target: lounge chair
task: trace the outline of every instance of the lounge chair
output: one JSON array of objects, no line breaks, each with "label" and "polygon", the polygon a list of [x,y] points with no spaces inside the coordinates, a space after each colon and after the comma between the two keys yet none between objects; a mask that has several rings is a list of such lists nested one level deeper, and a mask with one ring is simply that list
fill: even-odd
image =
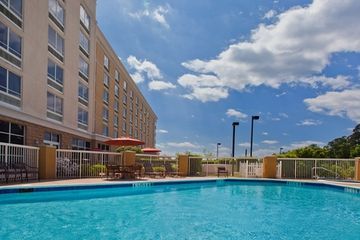
[{"label": "lounge chair", "polygon": [[1,180],[5,180],[7,184],[8,180],[8,168],[6,164],[4,163],[0,163],[0,178]]},{"label": "lounge chair", "polygon": [[166,177],[165,176],[164,172],[156,172],[154,171],[152,166],[151,163],[147,162],[145,162],[143,166],[144,166],[145,171],[144,174],[145,176],[154,177],[158,176],[162,177]]},{"label": "lounge chair", "polygon": [[219,178],[220,174],[225,174],[227,178],[228,176],[228,169],[227,171],[225,167],[218,167],[218,172],[217,170],[218,176]]},{"label": "lounge chair", "polygon": [[15,174],[15,181],[17,178],[17,176],[19,173],[21,182],[25,179],[28,182],[30,174],[32,178],[38,178],[38,168],[34,167],[32,167],[24,163],[13,163],[11,169],[12,169],[14,174]]},{"label": "lounge chair", "polygon": [[180,172],[176,171],[175,172],[171,164],[172,163],[167,162],[166,161],[164,165],[165,169],[165,175],[168,176],[179,176],[180,174]]}]

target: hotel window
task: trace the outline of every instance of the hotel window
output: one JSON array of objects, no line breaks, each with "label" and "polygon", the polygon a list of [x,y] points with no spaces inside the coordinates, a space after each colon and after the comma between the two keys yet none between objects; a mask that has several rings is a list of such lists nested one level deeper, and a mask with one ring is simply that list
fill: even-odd
[{"label": "hotel window", "polygon": [[133,128],[134,127],[130,126],[129,131],[129,135],[131,136],[133,132]]},{"label": "hotel window", "polygon": [[9,96],[15,97],[20,99],[21,97],[21,77],[2,67],[0,67],[0,90],[3,94],[4,93]]},{"label": "hotel window", "polygon": [[119,82],[119,73],[116,69],[115,72],[115,81]]},{"label": "hotel window", "polygon": [[78,96],[85,101],[88,102],[88,87],[84,84],[80,82],[79,83],[78,92]]},{"label": "hotel window", "polygon": [[45,143],[43,144],[54,146],[57,148],[60,148],[60,135],[55,133],[47,132],[46,131],[43,142]]},{"label": "hotel window", "polygon": [[134,91],[130,90],[130,98],[133,99],[133,92]]},{"label": "hotel window", "polygon": [[85,110],[81,108],[79,108],[78,111],[78,123],[84,125],[86,125],[87,127],[88,123],[88,112]]},{"label": "hotel window", "polygon": [[138,97],[136,96],[135,100],[135,104],[138,105],[139,101]]},{"label": "hotel window", "polygon": [[[64,40],[50,25],[48,28],[48,42],[51,47],[62,57],[63,57],[64,53]],[[61,61],[63,60],[61,59],[60,59]]]},{"label": "hotel window", "polygon": [[22,17],[22,0],[0,0],[1,3],[9,10],[15,14],[21,19]]},{"label": "hotel window", "polygon": [[123,83],[123,90],[126,91],[127,89],[127,82],[125,80]]},{"label": "hotel window", "polygon": [[127,113],[127,109],[125,108],[123,108],[123,114],[122,115],[124,119],[126,119]]},{"label": "hotel window", "polygon": [[127,122],[123,121],[122,128],[123,133],[126,133],[126,123]]},{"label": "hotel window", "polygon": [[138,108],[136,108],[135,111],[135,116],[138,116]]},{"label": "hotel window", "polygon": [[108,136],[109,134],[109,129],[107,125],[103,125],[103,134],[104,136]]},{"label": "hotel window", "polygon": [[107,105],[109,102],[109,94],[108,90],[104,89],[103,94],[103,100]]},{"label": "hotel window", "polygon": [[48,117],[58,121],[62,121],[63,111],[63,99],[49,92],[47,94],[47,105]]},{"label": "hotel window", "polygon": [[136,127],[138,126],[138,119],[136,117],[134,122]]},{"label": "hotel window", "polygon": [[15,33],[9,28],[1,22],[0,23],[0,46],[13,55],[14,55],[18,58],[21,59],[22,47],[22,38]]},{"label": "hotel window", "polygon": [[24,144],[25,136],[25,130],[24,126],[5,121],[1,121],[0,119],[0,142],[16,144],[22,145]]},{"label": "hotel window", "polygon": [[125,95],[123,95],[123,104],[125,104],[126,106],[127,102],[127,96]]},{"label": "hotel window", "polygon": [[114,126],[118,126],[118,115],[114,115]]},{"label": "hotel window", "polygon": [[103,82],[106,87],[109,87],[109,77],[105,72],[104,75]]},{"label": "hotel window", "polygon": [[81,30],[80,32],[80,41],[79,41],[81,49],[85,51],[86,54],[84,54],[88,56],[89,52],[89,40]]},{"label": "hotel window", "polygon": [[109,60],[107,56],[105,54],[104,57],[104,66],[108,71],[109,69]]},{"label": "hotel window", "polygon": [[59,0],[49,0],[49,10],[50,14],[56,19],[54,19],[50,17],[57,25],[60,24],[60,28],[62,27],[61,31],[62,29],[63,31],[64,21],[64,10],[63,8],[58,1]]},{"label": "hotel window", "polygon": [[[48,79],[50,79],[53,83],[57,84],[54,86],[54,85],[50,83],[51,86],[62,92],[63,80],[63,69],[58,65],[52,61],[53,60],[48,59]],[[55,86],[58,85],[60,86]]]},{"label": "hotel window", "polygon": [[109,115],[109,110],[108,109],[104,107],[103,110],[103,115],[102,113],[103,120],[108,121]]},{"label": "hotel window", "polygon": [[87,78],[88,78],[89,70],[89,66],[87,62],[81,57],[79,59],[79,71]]},{"label": "hotel window", "polygon": [[85,29],[88,31],[91,29],[89,29],[90,25],[90,18],[86,11],[82,5],[80,5],[80,21]]},{"label": "hotel window", "polygon": [[118,129],[116,128],[114,128],[114,136],[113,134],[114,138],[118,138]]},{"label": "hotel window", "polygon": [[131,100],[129,105],[131,106],[129,107],[132,112],[133,110],[133,101]]},{"label": "hotel window", "polygon": [[72,149],[75,150],[90,150],[90,143],[91,142],[80,139],[73,139],[72,142]]},{"label": "hotel window", "polygon": [[134,132],[134,137],[137,138],[138,136],[138,132],[136,128]]},{"label": "hotel window", "polygon": [[131,113],[129,116],[129,122],[132,123],[133,119],[133,117]]},{"label": "hotel window", "polygon": [[142,120],[142,113],[140,111],[140,120]]},{"label": "hotel window", "polygon": [[115,83],[114,92],[116,97],[119,97],[119,86],[116,84]]},{"label": "hotel window", "polygon": [[117,113],[119,110],[119,101],[116,99],[115,98],[114,105],[114,109]]}]

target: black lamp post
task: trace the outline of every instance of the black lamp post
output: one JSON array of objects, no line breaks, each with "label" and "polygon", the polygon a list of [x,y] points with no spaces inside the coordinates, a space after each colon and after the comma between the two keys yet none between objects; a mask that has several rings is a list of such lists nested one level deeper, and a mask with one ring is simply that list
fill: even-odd
[{"label": "black lamp post", "polygon": [[252,157],[253,141],[253,128],[254,120],[259,120],[260,117],[258,116],[252,116],[251,123],[251,134],[250,149],[250,157]]},{"label": "black lamp post", "polygon": [[280,147],[279,154],[282,154],[283,147]]},{"label": "black lamp post", "polygon": [[[232,145],[232,158],[234,158],[235,152],[235,127],[239,125],[239,122],[234,122],[232,123],[233,129]],[[232,177],[234,174],[234,159],[232,159]]]},{"label": "black lamp post", "polygon": [[222,143],[217,143],[217,152],[216,157],[217,155],[216,159],[218,160],[219,151],[219,147],[221,144]]}]

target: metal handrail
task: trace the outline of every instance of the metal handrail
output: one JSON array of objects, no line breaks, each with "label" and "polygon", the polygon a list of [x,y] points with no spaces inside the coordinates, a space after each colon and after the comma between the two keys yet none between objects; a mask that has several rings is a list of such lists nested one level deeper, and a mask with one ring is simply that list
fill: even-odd
[{"label": "metal handrail", "polygon": [[[326,171],[327,172],[331,173],[335,175],[335,178],[338,178],[340,175],[339,174],[328,169],[324,167],[313,167],[312,170],[312,178],[320,178],[315,172],[316,169],[321,169]],[[316,174],[313,174],[314,173]]]}]

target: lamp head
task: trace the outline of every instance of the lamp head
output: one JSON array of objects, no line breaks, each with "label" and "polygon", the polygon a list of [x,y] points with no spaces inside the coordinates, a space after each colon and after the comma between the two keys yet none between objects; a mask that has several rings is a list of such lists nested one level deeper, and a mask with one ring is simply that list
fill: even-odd
[{"label": "lamp head", "polygon": [[234,126],[238,126],[239,124],[239,122],[233,122],[232,125]]},{"label": "lamp head", "polygon": [[255,120],[259,120],[260,117],[258,116],[252,116],[252,119]]},{"label": "lamp head", "polygon": [[222,143],[217,143],[217,146],[220,146],[221,144]]}]

